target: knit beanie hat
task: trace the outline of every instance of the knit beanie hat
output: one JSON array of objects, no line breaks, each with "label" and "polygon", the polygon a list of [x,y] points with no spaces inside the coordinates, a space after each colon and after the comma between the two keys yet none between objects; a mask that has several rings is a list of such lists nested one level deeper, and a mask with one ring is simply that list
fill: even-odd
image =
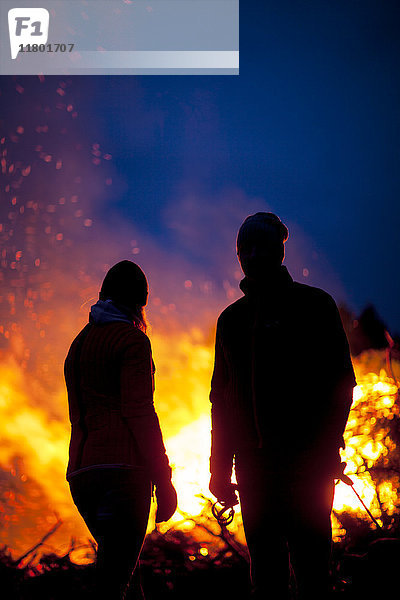
[{"label": "knit beanie hat", "polygon": [[241,247],[247,243],[250,239],[254,240],[254,238],[260,240],[271,238],[271,236],[277,236],[277,238],[281,244],[285,243],[289,237],[288,229],[280,219],[278,216],[270,212],[259,212],[252,215],[248,216],[240,227],[237,238],[237,250],[240,251]]},{"label": "knit beanie hat", "polygon": [[123,260],[110,268],[105,277],[102,284],[99,296],[100,300],[112,299],[115,303],[131,308],[138,306],[145,306],[147,301],[148,289],[148,283],[145,275],[139,266],[133,262],[128,260]]}]

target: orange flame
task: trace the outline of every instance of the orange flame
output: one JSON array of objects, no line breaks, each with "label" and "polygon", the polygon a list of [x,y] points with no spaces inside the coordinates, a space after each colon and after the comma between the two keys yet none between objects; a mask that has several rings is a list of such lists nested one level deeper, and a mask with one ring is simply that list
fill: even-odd
[{"label": "orange flame", "polygon": [[[106,262],[121,256],[121,239],[114,246],[107,231],[107,251],[99,252],[99,225],[92,218],[89,199],[113,185],[112,156],[107,152],[103,155],[105,174],[100,171],[100,144],[92,144],[92,155],[84,155],[87,144],[77,143],[78,121],[70,83],[60,82],[54,90],[54,95],[65,97],[65,104],[57,104],[55,98],[39,106],[36,112],[22,110],[25,89],[17,83],[15,100],[22,115],[27,113],[37,123],[18,124],[9,135],[0,138],[0,166],[6,181],[0,228],[0,281],[8,291],[0,295],[1,320],[0,325],[0,436],[0,508],[3,526],[0,530],[0,543],[8,545],[16,556],[23,554],[48,532],[60,516],[64,521],[49,542],[61,552],[69,547],[71,537],[86,538],[89,534],[72,502],[65,479],[69,434],[66,394],[61,374],[63,356],[78,327],[77,319],[71,308],[97,295],[98,286],[89,273],[106,271]],[[150,308],[167,323],[162,332],[151,335],[157,371],[156,403],[178,493],[180,512],[159,529],[164,531],[173,526],[188,530],[194,523],[184,517],[200,515],[208,496],[208,459],[210,447],[210,409],[208,397],[213,358],[212,342],[206,327],[187,329],[172,322],[175,304],[161,305],[161,298],[155,297]],[[390,459],[398,450],[390,432],[390,421],[399,415],[396,385],[383,368],[383,353],[370,352],[355,361],[358,383],[345,436],[346,448],[342,456],[355,487],[376,518],[381,520],[399,510],[397,476],[374,477],[374,468],[389,466]],[[341,512],[351,512],[362,518],[367,518],[352,490],[340,483],[335,491],[334,539],[340,539],[345,532],[339,521]],[[193,315],[196,300],[194,282],[182,275],[182,291],[191,295],[190,304]],[[240,514],[229,528],[243,541]],[[224,281],[226,297],[230,302],[236,293],[229,281]],[[138,241],[131,239],[129,252],[135,256],[141,252]],[[218,312],[217,306],[209,306],[209,323]],[[85,241],[76,248],[72,240],[84,236]],[[204,295],[210,294],[210,281],[203,283]],[[87,560],[83,553],[73,556],[79,563]],[[46,194],[41,195],[42,181],[47,181]]]},{"label": "orange flame", "polygon": [[[3,511],[10,511],[0,538],[2,542],[8,544],[15,553],[21,553],[38,540],[60,515],[65,523],[50,541],[61,549],[67,546],[71,535],[83,538],[89,535],[70,498],[64,475],[68,450],[69,428],[66,412],[66,395],[62,382],[52,394],[52,401],[65,409],[64,421],[52,419],[47,409],[32,405],[29,395],[34,383],[13,359],[9,358],[0,368],[0,400],[2,440],[0,451],[0,462],[10,479],[19,479],[19,487],[14,497],[3,495]],[[166,446],[173,468],[173,479],[178,492],[180,511],[167,523],[160,526],[162,532],[173,526],[188,530],[194,527],[193,522],[185,520],[182,515],[199,516],[205,505],[204,497],[210,498],[208,462],[210,443],[210,418],[208,398],[209,382],[213,358],[213,347],[205,342],[200,330],[189,332],[176,332],[167,338],[153,335],[154,354],[158,367],[156,403],[164,432]],[[376,486],[371,476],[371,469],[380,461],[386,462],[397,447],[383,426],[372,435],[377,422],[383,417],[389,421],[399,410],[396,401],[397,387],[382,368],[379,373],[363,373],[363,364],[356,360],[359,384],[354,391],[353,404],[345,434],[346,446],[341,458],[347,462],[347,472],[353,480],[355,487],[376,518],[381,519],[383,509],[389,516],[398,509],[395,481],[387,479]],[[344,511],[355,513],[361,518],[367,518],[352,490],[341,482],[336,489],[334,508],[338,516]],[[25,505],[29,498],[31,481],[37,483],[36,498],[42,517],[29,515],[29,508]],[[240,517],[236,519],[229,529],[243,539]],[[339,539],[345,532],[338,521],[334,516],[334,538]],[[15,469],[15,456],[21,457],[19,472]],[[76,559],[82,562],[86,558],[80,554]],[[155,525],[152,519],[148,529]]]}]

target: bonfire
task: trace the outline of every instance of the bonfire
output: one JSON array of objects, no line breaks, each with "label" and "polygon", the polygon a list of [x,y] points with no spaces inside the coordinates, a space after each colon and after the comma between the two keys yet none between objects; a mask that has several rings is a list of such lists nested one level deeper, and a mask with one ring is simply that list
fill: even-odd
[{"label": "bonfire", "polygon": [[[0,463],[0,544],[7,547],[12,564],[38,572],[47,568],[40,558],[53,552],[79,565],[91,564],[95,557],[93,542],[72,502],[65,479],[69,434],[66,393],[62,373],[63,358],[73,337],[85,323],[90,305],[96,301],[99,284],[109,266],[106,255],[114,262],[130,254],[140,263],[141,245],[137,232],[103,243],[99,252],[99,233],[89,205],[94,189],[105,191],[112,185],[112,156],[95,141],[89,147],[79,142],[78,111],[69,97],[71,82],[61,81],[55,86],[52,101],[31,107],[25,88],[16,82],[14,93],[30,112],[30,121],[10,123],[8,134],[0,139],[0,165],[5,184],[0,216],[0,278],[3,290],[0,299],[0,426],[1,430]],[[215,318],[224,304],[231,302],[238,281],[224,281],[225,297],[212,296],[212,283],[206,278],[189,280],[184,273],[176,275],[180,287],[175,299],[156,285],[165,279],[157,260],[144,269],[155,274],[148,314],[153,327],[150,331],[156,365],[156,402],[180,504],[173,519],[154,528],[154,507],[149,523],[149,540],[180,540],[186,565],[209,564],[220,565],[234,557],[246,562],[246,551],[239,505],[232,523],[222,529],[211,515],[212,498],[209,491],[210,409],[208,398],[213,361],[213,330]],[[346,447],[341,456],[353,485],[337,483],[332,520],[335,543],[344,546],[362,530],[376,537],[398,535],[400,515],[400,440],[399,395],[400,363],[393,340],[387,332],[387,349],[367,349],[353,358],[358,381],[345,434]],[[190,319],[177,319],[178,302],[187,297],[191,312]]]}]

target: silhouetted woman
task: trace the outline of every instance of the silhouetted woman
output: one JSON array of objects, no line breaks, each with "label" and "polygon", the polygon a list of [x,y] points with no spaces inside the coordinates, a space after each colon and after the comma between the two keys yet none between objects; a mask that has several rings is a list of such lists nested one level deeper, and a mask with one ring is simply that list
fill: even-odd
[{"label": "silhouetted woman", "polygon": [[67,475],[74,502],[98,544],[97,565],[97,597],[112,600],[124,598],[132,574],[137,564],[146,531],[151,500],[152,482],[155,486],[158,507],[156,521],[169,520],[176,508],[176,494],[171,481],[171,470],[164,446],[158,419],[153,403],[154,371],[150,342],[145,333],[146,327],[143,307],[147,304],[148,287],[145,275],[135,263],[126,260],[116,264],[108,271],[102,285],[98,302],[91,308],[89,322],[72,343],[65,362],[65,376],[68,393],[69,411],[72,428]]}]

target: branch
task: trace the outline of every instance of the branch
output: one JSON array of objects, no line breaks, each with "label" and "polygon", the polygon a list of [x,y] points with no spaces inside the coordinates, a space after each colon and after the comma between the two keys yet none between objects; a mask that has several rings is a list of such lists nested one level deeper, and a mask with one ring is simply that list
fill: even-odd
[{"label": "branch", "polygon": [[32,553],[36,551],[39,547],[43,545],[50,536],[54,534],[57,529],[62,525],[63,521],[60,519],[58,519],[54,526],[44,535],[40,541],[31,548],[24,554],[18,559],[14,562],[15,566],[16,566],[20,565],[23,560]]}]

